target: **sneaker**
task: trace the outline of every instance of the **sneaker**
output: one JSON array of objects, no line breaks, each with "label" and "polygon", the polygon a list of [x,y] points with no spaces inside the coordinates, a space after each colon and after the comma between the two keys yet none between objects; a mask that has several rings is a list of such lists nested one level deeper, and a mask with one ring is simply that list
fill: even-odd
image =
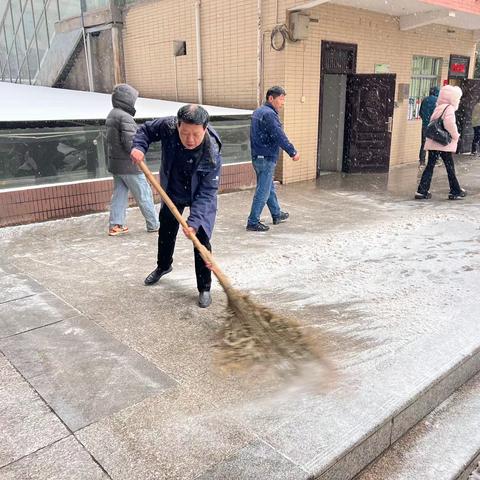
[{"label": "sneaker", "polygon": [[128,227],[126,226],[119,225],[115,225],[111,227],[110,226],[108,233],[109,236],[115,236],[128,233]]},{"label": "sneaker", "polygon": [[460,193],[457,194],[449,193],[448,198],[450,200],[456,200],[464,198],[468,195],[467,194],[466,190],[462,189],[460,189]]},{"label": "sneaker", "polygon": [[432,196],[430,192],[428,192],[425,194],[419,193],[421,192],[416,192],[415,197],[413,197],[417,200],[429,199],[433,197]]},{"label": "sneaker", "polygon": [[246,229],[248,231],[265,232],[269,230],[269,226],[266,225],[260,222],[254,225],[247,224]]},{"label": "sneaker", "polygon": [[281,212],[279,216],[273,218],[273,224],[276,225],[285,221],[289,218],[289,213],[285,212]]},{"label": "sneaker", "polygon": [[152,229],[147,228],[147,232],[150,233],[155,233],[159,231],[159,227]]}]

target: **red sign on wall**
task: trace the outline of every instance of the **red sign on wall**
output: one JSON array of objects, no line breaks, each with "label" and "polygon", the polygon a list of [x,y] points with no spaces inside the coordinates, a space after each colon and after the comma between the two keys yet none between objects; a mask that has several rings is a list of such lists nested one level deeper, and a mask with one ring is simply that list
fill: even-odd
[{"label": "red sign on wall", "polygon": [[470,57],[463,56],[457,55],[451,55],[450,58],[448,78],[451,79],[463,79],[468,77],[469,66],[470,62]]}]

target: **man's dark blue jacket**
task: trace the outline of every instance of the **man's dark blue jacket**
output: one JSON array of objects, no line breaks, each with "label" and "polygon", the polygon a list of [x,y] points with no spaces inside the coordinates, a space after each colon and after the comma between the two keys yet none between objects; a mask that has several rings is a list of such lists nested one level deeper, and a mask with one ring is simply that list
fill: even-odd
[{"label": "man's dark blue jacket", "polygon": [[[201,225],[210,239],[213,230],[217,209],[217,194],[222,161],[220,152],[221,148],[220,138],[213,128],[208,125],[205,137],[207,144],[203,155],[193,170],[191,181],[191,193],[190,214],[187,220],[188,225],[198,230]],[[160,171],[160,183],[163,189],[167,191],[175,155],[181,145],[177,130],[176,117],[166,117],[146,122],[140,126],[132,142],[132,147],[146,153],[151,142],[161,141],[161,147],[162,153]]]},{"label": "man's dark blue jacket", "polygon": [[259,156],[272,157],[276,162],[279,154],[279,148],[282,148],[291,157],[295,156],[297,152],[295,148],[290,142],[284,132],[278,113],[270,103],[268,101],[254,111],[252,116],[251,131],[251,150],[252,156]]}]

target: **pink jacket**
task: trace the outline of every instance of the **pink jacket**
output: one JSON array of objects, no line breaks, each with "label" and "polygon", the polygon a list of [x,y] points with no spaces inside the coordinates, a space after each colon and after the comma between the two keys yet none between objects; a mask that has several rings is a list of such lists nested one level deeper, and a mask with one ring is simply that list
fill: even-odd
[{"label": "pink jacket", "polygon": [[445,146],[427,138],[425,144],[425,150],[430,150],[450,152],[456,152],[457,148],[458,140],[460,136],[457,129],[455,113],[458,108],[461,96],[462,96],[462,90],[456,86],[447,85],[441,88],[437,102],[437,105],[431,117],[430,122],[440,117],[444,111],[443,118],[445,129],[451,134],[452,138],[451,143]]}]

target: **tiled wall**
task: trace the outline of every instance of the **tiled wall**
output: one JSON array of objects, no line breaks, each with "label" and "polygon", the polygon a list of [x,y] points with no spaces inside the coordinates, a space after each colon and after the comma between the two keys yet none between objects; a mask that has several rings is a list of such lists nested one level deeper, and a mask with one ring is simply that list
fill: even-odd
[{"label": "tiled wall", "polygon": [[[141,96],[169,100],[178,100],[184,102],[198,102],[197,77],[197,49],[195,19],[195,0],[163,0],[135,4],[125,12],[123,40],[126,76],[127,82],[139,90]],[[257,72],[257,0],[203,0],[201,6],[201,31],[204,104],[230,106],[241,108],[256,107]],[[187,55],[176,57],[176,76],[173,54],[173,40],[181,40],[186,42]]]},{"label": "tiled wall", "polygon": [[[111,179],[106,179],[72,184],[37,187],[13,191],[0,191],[0,227],[36,222],[108,210],[112,193],[113,184]],[[255,176],[251,163],[229,165],[223,166],[220,187],[220,191],[226,192],[255,185]],[[155,193],[155,202],[160,201],[160,197]],[[130,205],[135,205],[134,199],[130,197]]]},{"label": "tiled wall", "polygon": [[[399,83],[411,84],[411,76],[412,58],[415,54],[442,58],[442,81],[447,78],[450,53],[471,56],[471,72],[473,72],[475,42],[471,31],[459,29],[449,29],[445,26],[431,25],[408,31],[399,31],[398,18],[366,11],[343,7],[327,3],[314,9],[314,16],[319,19],[319,23],[311,23],[308,41],[287,45],[285,52],[285,84],[288,94],[284,115],[285,127],[293,141],[298,144],[302,160],[297,164],[285,156],[281,180],[286,183],[315,177],[317,160],[318,114],[320,83],[320,52],[322,40],[357,44],[357,73],[374,73],[374,64],[386,64],[390,66],[390,73],[396,73],[397,93]],[[404,100],[395,108],[392,139],[390,165],[413,162],[417,162],[421,131],[421,120],[407,121],[408,109],[408,101]],[[283,1],[283,6],[292,5],[299,2]],[[301,101],[304,96],[305,102]]]},{"label": "tiled wall", "polygon": [[[279,53],[270,47],[270,34],[274,26],[286,22],[286,9],[307,0],[288,0],[268,1],[264,0],[259,2],[262,9],[261,24],[263,51],[263,66],[262,70],[264,90],[274,84],[284,85],[287,90],[287,101],[283,116],[286,132],[301,154],[301,160],[295,164],[286,155],[277,168],[277,178],[285,183],[316,178],[318,116],[320,92],[320,53],[322,40],[358,44],[357,73],[374,73],[374,64],[389,64],[391,73],[397,74],[397,83],[410,83],[412,58],[416,54],[443,58],[442,80],[447,77],[449,54],[460,54],[472,57],[471,68],[472,72],[475,44],[471,31],[437,25],[431,25],[405,32],[399,31],[399,18],[327,3],[315,8],[312,13],[319,23],[310,23],[309,40],[289,44]],[[127,79],[137,87],[142,94],[155,97],[174,98],[171,46],[172,39],[186,39],[188,56],[178,58],[177,69],[180,101],[193,101],[197,100],[195,41],[194,0],[164,0],[137,4],[128,11],[125,17],[125,51]],[[203,74],[205,98],[203,103],[252,108],[257,104],[258,12],[259,1],[255,0],[201,0]],[[390,165],[417,161],[421,127],[420,121],[407,121],[408,101],[403,101],[395,110]],[[430,3],[442,4],[478,12],[480,5],[476,0],[429,0]]]}]

